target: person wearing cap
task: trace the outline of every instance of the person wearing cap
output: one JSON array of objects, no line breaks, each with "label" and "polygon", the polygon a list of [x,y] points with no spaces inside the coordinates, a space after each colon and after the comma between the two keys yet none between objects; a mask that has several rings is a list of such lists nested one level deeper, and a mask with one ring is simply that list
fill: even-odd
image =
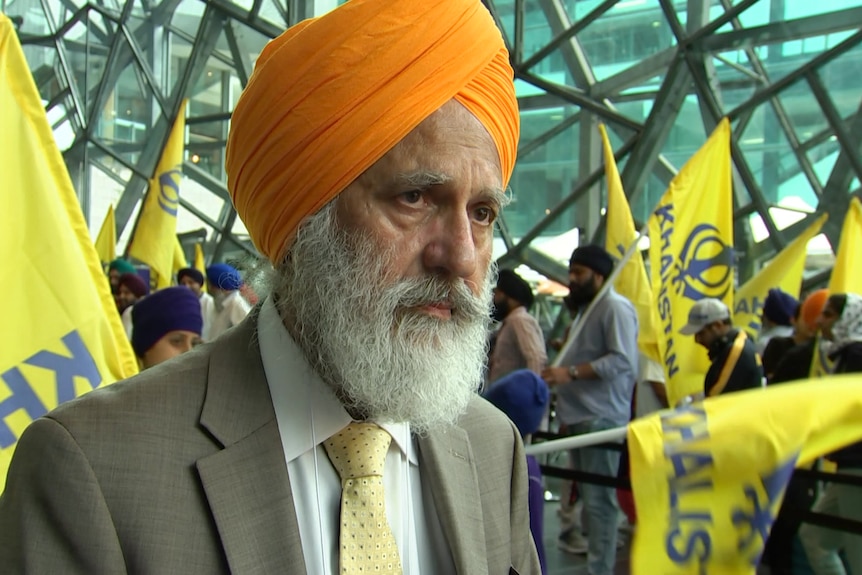
[{"label": "person wearing cap", "polygon": [[[270,292],[240,324],[192,352],[63,405],[30,424],[17,443],[0,503],[0,563],[7,572],[74,573],[307,573],[317,575],[364,572],[385,574],[450,573],[541,573],[530,531],[526,458],[518,428],[480,396],[490,315],[494,229],[517,155],[519,118],[509,55],[494,19],[480,0],[354,0],[290,28],[265,46],[232,114],[225,158],[228,193],[257,250],[268,259]],[[338,515],[373,494],[341,488],[364,481],[373,486],[378,521],[357,525]],[[348,554],[351,536],[379,541],[387,559]],[[371,463],[367,476],[348,469],[338,454],[350,443]]]},{"label": "person wearing cap", "polygon": [[[627,425],[630,419],[633,391],[638,372],[638,319],[633,305],[611,287],[596,299],[604,284],[613,272],[614,260],[606,250],[596,245],[585,245],[574,250],[569,263],[570,300],[578,311],[557,367],[546,368],[541,375],[549,385],[556,388],[558,418],[569,434],[578,435]],[[561,549],[571,553],[587,553],[588,570],[595,575],[613,575],[616,557],[619,510],[614,488],[585,484],[578,484],[584,503],[589,541],[585,541],[576,528],[564,529],[557,544]],[[620,455],[617,451],[589,448],[570,451],[572,466],[577,470],[615,477],[618,471]]]},{"label": "person wearing cap", "polygon": [[770,340],[775,337],[790,337],[793,333],[793,322],[799,303],[795,297],[777,288],[770,289],[764,302],[761,317],[761,328],[759,336],[755,344],[755,350],[762,356]]},{"label": "person wearing cap", "polygon": [[534,296],[530,285],[512,270],[503,269],[499,272],[496,286],[493,293],[493,306],[492,317],[501,324],[495,335],[495,342],[490,355],[488,381],[491,386],[503,376],[518,369],[530,369],[538,375],[547,363],[547,354],[544,341],[544,335],[538,322],[529,312]]},{"label": "person wearing cap", "polygon": [[[530,369],[518,369],[507,374],[498,380],[494,386],[483,393],[483,397],[505,414],[516,426],[522,437],[526,440],[539,429],[549,404],[549,392],[546,382]],[[529,496],[530,530],[539,555],[542,575],[548,573],[543,540],[544,483],[539,463],[535,456],[527,455],[527,464],[529,479]]]},{"label": "person wearing cap", "polygon": [[122,322],[127,335],[131,339],[133,331],[132,311],[134,304],[149,293],[149,287],[142,277],[135,272],[123,273],[118,280],[118,294],[117,299],[119,303]]},{"label": "person wearing cap", "polygon": [[[837,293],[829,296],[818,321],[821,334],[826,341],[825,350],[829,358],[833,363],[832,374],[862,373],[862,295],[854,293]],[[830,529],[805,522],[799,529],[799,536],[813,572],[817,575],[842,575],[862,573],[862,539],[858,534]],[[862,521],[862,488],[852,484],[832,482],[826,484],[813,506],[813,512],[858,522]],[[835,464],[839,474],[862,476],[862,442],[856,442],[824,457]],[[844,555],[844,562],[839,553]]]},{"label": "person wearing cap", "polygon": [[147,369],[189,351],[195,346],[202,343],[201,334],[203,322],[198,299],[189,289],[181,286],[174,286],[157,291],[140,300],[133,308],[132,314],[133,326],[132,345],[142,369]]},{"label": "person wearing cap", "polygon": [[205,318],[208,328],[205,340],[212,341],[232,327],[239,324],[249,313],[251,306],[243,299],[239,290],[243,284],[240,273],[234,267],[224,263],[212,264],[207,269],[207,278],[208,288],[213,298],[213,306],[211,315]]},{"label": "person wearing cap", "polygon": [[697,343],[707,349],[711,364],[705,377],[703,396],[708,397],[730,392],[761,387],[765,384],[760,358],[745,331],[733,327],[728,307],[720,300],[715,298],[704,298],[695,303],[690,309],[687,324],[679,331],[683,335],[693,335]]},{"label": "person wearing cap", "polygon": [[195,268],[182,268],[177,273],[177,279],[178,283],[190,289],[199,299],[203,321],[201,336],[204,341],[209,341],[209,325],[215,313],[215,304],[213,296],[203,290],[204,285],[206,280],[203,273],[199,270]]}]

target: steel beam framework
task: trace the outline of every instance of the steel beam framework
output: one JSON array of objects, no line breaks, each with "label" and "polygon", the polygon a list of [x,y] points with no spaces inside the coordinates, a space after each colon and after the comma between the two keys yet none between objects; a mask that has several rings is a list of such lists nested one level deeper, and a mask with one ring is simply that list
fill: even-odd
[{"label": "steel beam framework", "polygon": [[[604,176],[595,124],[601,120],[622,143],[615,153],[624,166],[621,177],[631,203],[651,206],[655,183],[667,184],[680,166],[679,158],[670,161],[669,144],[696,107],[707,132],[725,115],[734,123],[733,149],[736,245],[750,265],[739,268],[740,282],[757,271],[755,263],[769,259],[821,212],[834,214],[824,232],[835,246],[855,178],[862,182],[862,101],[849,108],[828,92],[820,71],[860,48],[862,6],[785,20],[785,0],[719,0],[659,0],[649,12],[638,13],[618,0],[603,0],[588,12],[574,12],[578,3],[561,0],[483,0],[503,33],[519,85],[528,87],[520,101],[524,124],[535,115],[566,106],[570,110],[520,144],[519,165],[541,164],[540,156],[573,133],[575,142],[568,160],[577,179],[563,184],[569,191],[526,229],[514,229],[504,217],[498,229],[508,252],[499,261],[500,266],[524,265],[565,284],[566,266],[535,249],[531,242],[553,230],[588,222],[587,237],[601,241],[605,224],[600,214],[582,212],[600,208]],[[56,53],[48,68],[33,69],[38,87],[48,95],[46,108],[69,122],[76,136],[64,154],[84,208],[90,203],[91,170],[98,170],[124,189],[115,203],[118,236],[131,224],[184,99],[193,99],[186,123],[192,132],[208,134],[198,149],[220,159],[234,99],[232,78],[241,89],[247,84],[259,48],[248,37],[270,38],[315,12],[314,0],[256,0],[242,5],[226,0],[202,0],[196,9],[189,0],[108,2],[60,0],[21,1],[23,22],[19,35],[24,45]],[[247,237],[233,234],[236,221],[221,169],[208,169],[187,160],[184,173],[222,204],[216,219],[185,199],[180,204],[209,230],[205,252],[209,261],[237,251],[255,253]],[[130,72],[139,85],[149,114],[145,140],[100,137],[100,123],[117,98],[117,87]],[[817,202],[813,214],[782,230],[770,215],[776,185],[799,173]],[[615,33],[612,44],[624,43],[626,31],[648,21],[664,43],[639,58],[608,70],[595,38]],[[803,134],[796,125],[797,103],[786,98],[802,85],[822,112],[825,126]],[[789,60],[781,47],[818,38],[826,46],[808,60],[795,60],[791,71],[773,69]],[[832,145],[838,156],[827,177],[817,171],[813,151]],[[207,68],[221,73],[219,102],[205,100],[201,92],[217,84],[202,82]],[[752,27],[742,24],[756,5],[767,5],[768,20]],[[756,215],[762,219],[770,237],[756,242],[747,223]],[[748,141],[763,140],[762,160],[756,165]],[[35,4],[45,12],[42,28],[29,23]],[[89,81],[94,64],[102,67],[97,84]],[[188,54],[173,54],[173,41],[188,47]],[[15,16],[15,0],[4,2],[8,15]],[[639,104],[650,111],[641,116],[631,114]],[[171,64],[179,55],[184,65],[173,71]]]}]

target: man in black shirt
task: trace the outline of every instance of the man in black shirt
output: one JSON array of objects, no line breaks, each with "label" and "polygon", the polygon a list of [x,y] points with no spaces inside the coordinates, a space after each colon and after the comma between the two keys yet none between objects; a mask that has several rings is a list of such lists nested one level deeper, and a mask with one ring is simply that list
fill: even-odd
[{"label": "man in black shirt", "polygon": [[753,344],[744,331],[732,326],[729,309],[722,301],[712,298],[706,298],[697,302],[690,310],[688,322],[679,332],[684,335],[694,335],[696,342],[708,350],[711,365],[705,377],[704,386],[704,395],[708,397],[734,391],[762,387],[764,383],[763,370]]}]

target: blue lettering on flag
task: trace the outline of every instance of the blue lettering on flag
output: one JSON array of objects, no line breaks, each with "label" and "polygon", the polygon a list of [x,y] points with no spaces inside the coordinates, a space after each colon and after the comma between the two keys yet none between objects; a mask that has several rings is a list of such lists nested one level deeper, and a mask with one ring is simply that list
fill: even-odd
[{"label": "blue lettering on flag", "polygon": [[665,552],[670,560],[689,569],[694,561],[698,573],[704,574],[713,548],[709,529],[714,521],[710,509],[694,508],[687,495],[713,489],[712,475],[713,459],[710,453],[704,450],[703,441],[709,439],[707,413],[701,406],[691,405],[661,415],[665,459],[671,465],[668,476],[669,506],[669,524],[665,539]]},{"label": "blue lettering on flag", "polygon": [[670,239],[674,230],[674,207],[672,203],[658,207],[654,213],[658,222],[661,235],[660,255],[661,267],[660,271],[661,287],[657,297],[657,306],[660,319],[663,324],[663,331],[666,336],[666,347],[664,353],[664,363],[668,377],[672,378],[679,370],[676,353],[674,349],[674,342],[672,308],[667,286],[670,284],[673,258],[669,253],[670,249]]},{"label": "blue lettering on flag", "polygon": [[0,377],[8,387],[12,394],[0,403],[0,448],[4,449],[14,444],[17,440],[12,430],[5,422],[5,418],[22,408],[33,421],[48,411],[16,366],[4,372]]},{"label": "blue lettering on flag", "polygon": [[[61,339],[72,356],[61,355],[45,350],[40,351],[21,363],[55,372],[55,381],[58,404],[75,398],[74,379],[78,377],[85,378],[93,389],[101,384],[102,378],[91,354],[77,331],[72,331]],[[47,413],[48,409],[39,399],[29,383],[17,367],[13,367],[0,376],[13,394],[0,402],[0,449],[9,447],[18,441],[11,429],[5,422],[5,418],[20,409],[24,410],[31,419],[35,419]]]},{"label": "blue lettering on flag", "polygon": [[161,209],[170,215],[176,217],[179,204],[179,195],[180,191],[179,186],[182,173],[180,169],[175,168],[162,173],[158,175],[159,195],[158,202]]},{"label": "blue lettering on flag", "polygon": [[735,315],[744,314],[751,314],[752,317],[747,326],[747,330],[752,334],[756,334],[760,331],[761,325],[760,317],[763,309],[764,300],[756,296],[749,299],[745,299],[739,300],[736,304],[734,312]]},{"label": "blue lettering on flag", "polygon": [[757,489],[754,485],[748,484],[743,487],[743,492],[747,501],[750,505],[750,511],[738,506],[733,509],[731,517],[734,526],[742,533],[738,541],[738,548],[740,552],[748,557],[749,564],[755,567],[759,564],[761,556],[782,497],[792,475],[797,456],[793,456],[768,475],[760,476],[765,499],[761,498]]}]

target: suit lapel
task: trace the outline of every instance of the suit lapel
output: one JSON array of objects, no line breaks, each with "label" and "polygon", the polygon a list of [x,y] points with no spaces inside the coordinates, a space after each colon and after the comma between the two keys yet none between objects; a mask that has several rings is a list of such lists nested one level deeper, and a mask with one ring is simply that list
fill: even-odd
[{"label": "suit lapel", "polygon": [[201,423],[225,449],[197,461],[197,467],[225,552],[232,573],[271,572],[306,573],[292,494],[275,416],[256,340],[256,328],[259,308],[255,308],[245,321],[213,344],[209,368],[207,392],[200,419]]},{"label": "suit lapel", "polygon": [[453,428],[445,432],[435,433],[419,440],[420,466],[424,480],[430,483],[437,512],[459,574],[470,574],[487,573],[485,535],[477,473],[466,432],[460,428]]}]

